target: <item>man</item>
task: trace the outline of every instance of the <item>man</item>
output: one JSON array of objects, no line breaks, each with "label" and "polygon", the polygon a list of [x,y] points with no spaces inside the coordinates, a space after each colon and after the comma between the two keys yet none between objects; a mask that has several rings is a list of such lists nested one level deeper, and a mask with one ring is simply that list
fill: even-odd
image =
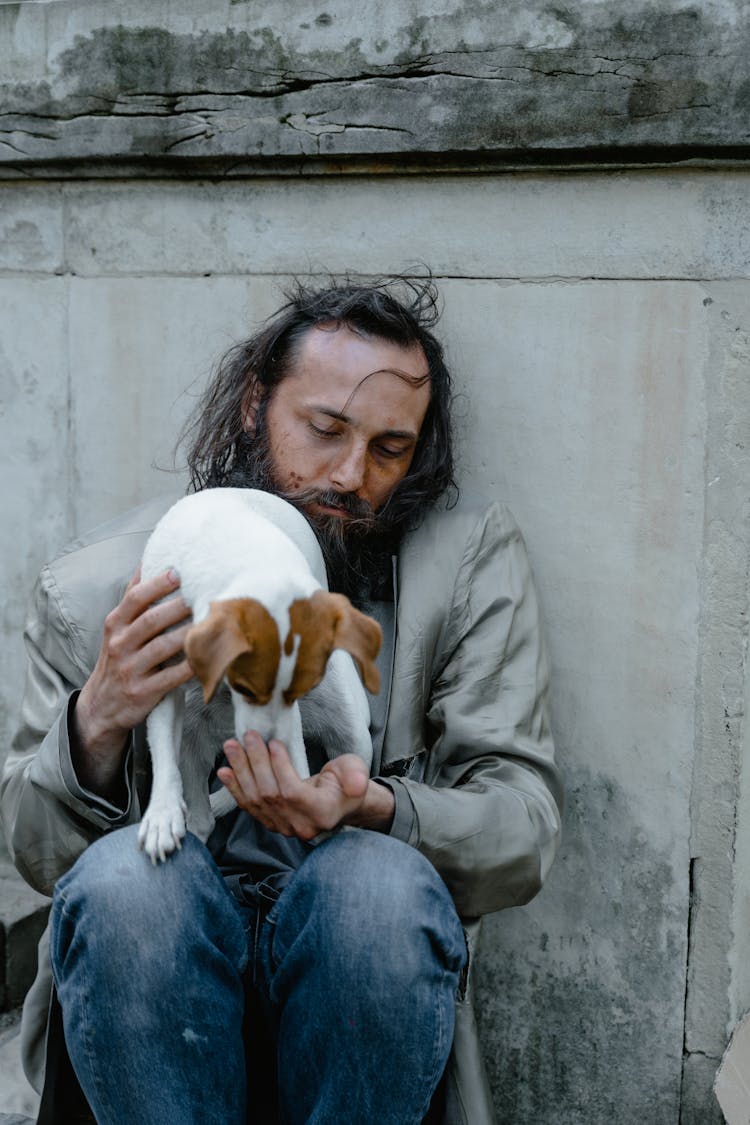
[{"label": "man", "polygon": [[372,700],[373,776],[353,754],[327,762],[323,748],[309,745],[313,777],[299,780],[283,745],[248,731],[242,741],[217,735],[217,780],[234,795],[239,809],[219,822],[206,848],[188,836],[181,852],[155,869],[136,848],[135,833],[147,785],[144,719],[159,698],[192,675],[182,653],[187,611],[172,573],[141,583],[136,570],[142,546],[164,505],[150,504],[81,540],[41,573],[27,630],[29,670],[20,729],[5,771],[1,814],[21,874],[53,899],[50,956],[55,984],[48,1037],[42,1033],[51,989],[45,961],[25,1007],[26,1068],[38,1085],[47,1064],[42,1120],[63,1120],[71,1111],[69,1059],[98,1122],[338,1122],[404,1125],[429,1120],[481,1125],[491,1117],[467,994],[465,922],[533,897],[547,872],[558,840],[560,792],[547,716],[547,664],[524,546],[511,516],[499,505],[454,498],[450,417],[450,378],[433,332],[435,293],[415,282],[400,301],[386,285],[300,288],[263,330],[227,355],[200,405],[189,452],[193,487],[245,485],[272,489],[298,505],[318,530],[332,583],[380,620],[384,633],[381,695]]}]

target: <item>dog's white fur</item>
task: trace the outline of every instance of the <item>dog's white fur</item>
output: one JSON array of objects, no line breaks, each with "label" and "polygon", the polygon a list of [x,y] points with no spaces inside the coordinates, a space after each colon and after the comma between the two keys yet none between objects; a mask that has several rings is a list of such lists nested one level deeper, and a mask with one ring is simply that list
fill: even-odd
[{"label": "dog's white fur", "polygon": [[[142,580],[174,567],[180,578],[180,594],[192,609],[193,622],[184,647],[208,704],[224,679],[231,697],[234,734],[240,741],[247,730],[257,730],[266,741],[273,736],[285,743],[299,776],[309,777],[298,698],[309,690],[305,708],[306,730],[320,736],[330,755],[354,751],[370,766],[372,756],[369,703],[349,653],[355,657],[368,687],[377,691],[378,677],[374,662],[382,637],[376,623],[352,607],[345,597],[327,593],[325,567],[317,539],[302,514],[280,498],[254,489],[210,489],[180,499],[160,520],[147,543],[142,560]],[[139,831],[139,843],[155,863],[176,849],[187,828],[205,841],[213,827],[215,818],[235,805],[227,789],[208,797],[208,777],[220,750],[215,725],[208,717],[190,746],[182,745],[185,702],[192,706],[190,685],[170,692],[147,717],[147,730],[153,768],[152,794]],[[208,711],[221,708],[221,695]]]}]

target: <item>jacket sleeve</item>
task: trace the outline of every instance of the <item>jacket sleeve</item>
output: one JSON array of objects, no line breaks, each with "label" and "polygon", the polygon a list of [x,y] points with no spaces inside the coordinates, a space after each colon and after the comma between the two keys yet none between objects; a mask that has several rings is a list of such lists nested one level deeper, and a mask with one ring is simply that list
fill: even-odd
[{"label": "jacket sleeve", "polygon": [[428,857],[444,879],[461,914],[472,917],[527,902],[537,893],[553,860],[560,836],[562,789],[556,768],[548,710],[549,668],[536,595],[523,539],[508,510],[494,503],[470,536],[457,571],[452,603],[435,652],[424,730],[425,745],[405,777],[388,779],[397,799],[394,834],[399,834],[399,822],[407,829],[404,838]]},{"label": "jacket sleeve", "polygon": [[89,676],[76,628],[65,613],[52,568],[46,566],[36,583],[24,636],[27,654],[27,671],[18,730],[5,763],[0,790],[0,812],[9,851],[21,875],[36,889],[50,896],[56,882],[91,842],[108,830],[137,820],[132,781],[132,747],[128,757],[128,804],[121,810],[79,787],[71,762],[69,723],[77,692]]}]

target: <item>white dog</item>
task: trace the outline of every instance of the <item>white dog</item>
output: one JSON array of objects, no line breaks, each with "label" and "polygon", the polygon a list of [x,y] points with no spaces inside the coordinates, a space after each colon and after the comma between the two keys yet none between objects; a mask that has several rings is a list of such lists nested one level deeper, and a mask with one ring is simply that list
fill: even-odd
[{"label": "white dog", "polygon": [[[247,730],[257,730],[266,741],[273,736],[285,743],[299,776],[309,777],[298,699],[313,689],[305,709],[306,729],[321,735],[329,753],[355,752],[370,766],[372,755],[369,704],[348,652],[355,658],[369,691],[378,691],[379,677],[374,661],[382,641],[379,624],[352,607],[347,598],[327,592],[325,568],[317,538],[301,513],[280,498],[257,490],[228,488],[202,491],[179,500],[158,523],[145,548],[142,563],[143,580],[174,567],[180,578],[180,593],[192,610],[193,624],[187,635],[184,652],[203,690],[203,701],[209,704],[224,679],[229,686],[235,735],[240,741]],[[208,797],[208,779],[222,744],[216,740],[217,725],[206,718],[188,747],[182,740],[186,687],[171,691],[147,717],[147,730],[153,769],[151,798],[139,831],[139,844],[156,863],[177,848],[187,828],[206,841],[215,819],[235,805],[227,789]]]}]

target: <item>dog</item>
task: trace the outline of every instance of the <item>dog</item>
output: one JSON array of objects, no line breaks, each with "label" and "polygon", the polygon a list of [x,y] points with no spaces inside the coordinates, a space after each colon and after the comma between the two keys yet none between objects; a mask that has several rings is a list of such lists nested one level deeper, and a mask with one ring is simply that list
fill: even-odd
[{"label": "dog", "polygon": [[144,580],[173,567],[180,577],[180,593],[191,609],[193,621],[185,639],[185,654],[202,690],[203,722],[188,745],[182,743],[186,702],[191,705],[190,684],[169,692],[147,717],[147,731],[153,770],[152,793],[139,830],[138,843],[155,864],[174,852],[188,829],[205,842],[218,817],[235,806],[226,788],[209,797],[208,780],[218,755],[217,722],[211,723],[209,704],[224,683],[231,699],[234,734],[240,741],[247,730],[257,730],[265,741],[275,737],[285,743],[297,773],[305,779],[309,773],[298,700],[309,692],[304,718],[308,732],[320,735],[329,755],[356,752],[370,767],[372,756],[369,703],[351,658],[356,661],[367,689],[377,692],[380,678],[374,662],[383,637],[376,621],[354,608],[346,597],[328,592],[324,560],[316,536],[302,514],[289,503],[269,493],[251,489],[221,487],[187,495],[171,507],[154,528],[143,553],[141,575]]}]

